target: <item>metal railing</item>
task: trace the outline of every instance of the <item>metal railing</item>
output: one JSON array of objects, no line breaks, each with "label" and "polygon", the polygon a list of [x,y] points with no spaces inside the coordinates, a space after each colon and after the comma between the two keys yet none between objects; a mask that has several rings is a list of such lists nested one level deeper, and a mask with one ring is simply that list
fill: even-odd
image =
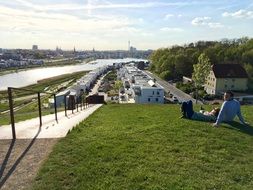
[{"label": "metal railing", "polygon": [[38,100],[38,104],[39,120],[40,126],[42,126],[42,119],[41,102],[41,93],[52,95],[54,96],[54,107],[55,119],[58,123],[57,112],[56,99],[56,95],[54,93],[44,92],[35,91],[30,89],[24,88],[20,88],[8,87],[8,94],[9,104],[10,116],[12,129],[12,133],[13,139],[16,139],[15,122],[14,110],[13,101],[13,96],[12,91],[15,90],[20,91],[24,91],[32,93],[36,93],[37,95]]},{"label": "metal railing", "polygon": [[[15,120],[14,106],[13,101],[14,101],[13,94],[13,90],[20,91],[24,91],[28,93],[32,93],[36,94],[38,100],[37,104],[38,108],[39,124],[41,127],[42,125],[42,106],[41,101],[42,97],[41,94],[47,94],[51,96],[53,96],[54,102],[54,108],[55,120],[58,124],[57,107],[57,103],[56,94],[54,93],[45,92],[37,91],[25,88],[20,88],[8,87],[9,110],[10,116],[10,121],[12,129],[12,135],[13,139],[16,139]],[[76,109],[78,113],[79,109],[79,106],[81,111],[86,108],[89,107],[89,103],[86,101],[85,94],[83,94],[77,97],[75,95],[75,101],[69,102],[73,105],[70,106],[71,108],[72,114],[73,114],[75,109]],[[69,101],[67,103],[67,95],[64,95],[64,101],[63,99],[65,115],[67,117],[68,115],[67,110],[69,110],[69,106],[68,107]]]}]

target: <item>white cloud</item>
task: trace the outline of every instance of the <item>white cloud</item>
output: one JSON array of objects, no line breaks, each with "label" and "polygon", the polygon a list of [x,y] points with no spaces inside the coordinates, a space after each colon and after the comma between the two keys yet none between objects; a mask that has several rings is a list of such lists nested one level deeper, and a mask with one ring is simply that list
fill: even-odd
[{"label": "white cloud", "polygon": [[224,26],[220,23],[216,22],[218,23],[215,23],[209,22],[208,25],[210,28],[223,28]]},{"label": "white cloud", "polygon": [[197,17],[193,19],[191,23],[194,25],[198,26],[199,25],[207,25],[209,20],[212,18],[209,17]]},{"label": "white cloud", "polygon": [[119,32],[134,33],[139,32],[142,30],[134,27],[122,27],[120,28],[114,28],[113,31]]},{"label": "white cloud", "polygon": [[217,22],[211,22],[211,17],[197,17],[193,19],[191,23],[193,24],[191,25],[198,26],[207,26],[211,28],[222,28],[224,27],[221,23]]},{"label": "white cloud", "polygon": [[164,20],[169,20],[169,19],[174,17],[181,18],[183,16],[180,14],[176,15],[172,14],[168,14],[164,16]]},{"label": "white cloud", "polygon": [[167,19],[171,18],[175,16],[172,14],[167,14],[166,16],[165,14],[164,20],[169,20]]},{"label": "white cloud", "polygon": [[145,22],[144,21],[144,19],[142,18],[138,18],[138,21],[141,23]]},{"label": "white cloud", "polygon": [[[143,39],[148,36],[149,37],[153,35],[152,33],[144,29],[137,27],[140,24],[145,21],[141,18],[131,19],[125,16],[115,15],[97,15],[89,14],[88,16],[82,15],[82,18],[62,12],[62,13],[38,11],[32,9],[28,10],[11,8],[0,5],[0,33],[3,38],[2,47],[6,44],[10,47],[31,47],[30,43],[39,43],[43,47],[52,47],[52,44],[56,44],[67,47],[72,47],[74,43],[87,47],[97,46],[101,48],[118,48],[122,47],[122,41],[129,38],[134,39]],[[11,40],[5,40],[4,36],[11,37]],[[21,38],[27,41],[23,40]]]},{"label": "white cloud", "polygon": [[0,6],[0,21],[1,19],[0,25],[1,29],[8,30],[14,26],[16,27],[16,30],[21,29],[19,30],[44,31],[53,31],[58,30],[56,31],[71,32],[98,32],[102,30],[104,31],[114,29],[112,28],[117,28],[129,26],[135,22],[130,20],[126,17],[104,17],[98,16],[90,17],[83,19],[78,18],[78,17],[66,14],[58,13],[50,13],[29,11],[14,9],[2,6]]},{"label": "white cloud", "polygon": [[72,4],[74,3],[66,4],[58,4],[44,5],[40,5],[34,4],[29,1],[25,0],[15,0],[18,2],[22,5],[28,7],[38,10],[45,11],[54,10],[58,11],[63,10],[86,10],[105,9],[109,9],[128,8],[150,8],[155,7],[174,6],[184,6],[188,5],[195,4],[194,2],[173,2],[169,3],[163,2],[155,2],[135,3],[121,3],[121,4],[106,2],[101,3],[98,1],[88,1],[87,5],[81,4]]},{"label": "white cloud", "polygon": [[238,11],[229,13],[230,12],[225,12],[221,15],[224,17],[228,17],[239,18],[253,18],[253,11],[249,11],[241,9],[239,10]]},{"label": "white cloud", "polygon": [[160,31],[167,32],[183,32],[184,30],[180,28],[172,28],[168,27],[164,27],[160,29]]},{"label": "white cloud", "polygon": [[148,32],[142,29],[130,26],[128,27],[126,27],[116,28],[112,30],[110,36],[114,36],[112,35],[118,36],[122,36],[120,37],[125,36],[133,35],[142,36],[153,36],[153,33]]}]

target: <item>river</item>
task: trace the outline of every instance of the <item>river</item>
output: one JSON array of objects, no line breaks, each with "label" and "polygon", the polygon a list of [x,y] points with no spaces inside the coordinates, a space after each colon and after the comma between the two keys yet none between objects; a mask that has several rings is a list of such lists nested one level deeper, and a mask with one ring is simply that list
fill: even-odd
[{"label": "river", "polygon": [[139,60],[139,59],[126,58],[124,59],[101,59],[93,61],[89,63],[82,63],[77,65],[61,66],[50,67],[38,68],[23,70],[19,72],[8,74],[0,76],[0,90],[7,90],[7,87],[22,87],[33,84],[37,83],[37,81],[43,79],[61,75],[64,74],[76,72],[80,71],[84,71],[93,70],[101,66],[108,65],[112,65],[113,63],[120,62],[127,62]]}]

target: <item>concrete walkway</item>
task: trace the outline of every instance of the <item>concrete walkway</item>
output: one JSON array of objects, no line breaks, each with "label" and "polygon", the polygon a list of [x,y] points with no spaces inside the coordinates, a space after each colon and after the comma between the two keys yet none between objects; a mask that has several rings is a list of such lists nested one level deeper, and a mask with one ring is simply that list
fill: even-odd
[{"label": "concrete walkway", "polygon": [[[92,105],[89,107],[78,112],[75,109],[73,114],[69,110],[66,117],[64,111],[58,113],[58,124],[55,120],[55,115],[53,114],[47,115],[42,117],[42,122],[43,124],[40,128],[39,123],[39,118],[35,118],[28,120],[16,123],[15,125],[16,133],[16,138],[18,139],[22,139],[45,138],[58,138],[65,137],[70,130],[80,122],[85,119],[95,111],[102,106],[102,104],[98,104],[96,105]],[[12,132],[11,127],[10,125],[0,126],[0,139],[12,139]]]}]

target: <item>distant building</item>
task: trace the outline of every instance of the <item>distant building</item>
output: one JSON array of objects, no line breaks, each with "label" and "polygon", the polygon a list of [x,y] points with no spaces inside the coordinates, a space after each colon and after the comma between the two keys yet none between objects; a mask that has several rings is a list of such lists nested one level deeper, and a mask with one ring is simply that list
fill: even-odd
[{"label": "distant building", "polygon": [[207,80],[205,85],[205,89],[208,94],[220,94],[226,91],[226,90],[241,91],[246,91],[247,89],[248,76],[245,70],[241,65],[237,64],[217,64],[213,65],[209,75],[207,76]]},{"label": "distant building", "polygon": [[[77,80],[77,82],[67,89],[63,91],[58,93],[56,96],[56,104],[57,106],[64,105],[65,98],[66,96],[66,102],[68,109],[72,109],[71,106],[73,106],[72,102],[80,102],[80,97],[83,93],[88,92],[90,91],[92,87],[100,76],[106,73],[110,68],[110,67],[106,65],[106,66],[96,68],[98,69],[93,70],[86,74],[84,76]],[[51,108],[54,104],[54,99],[53,99],[51,101],[50,99]]]},{"label": "distant building", "polygon": [[33,45],[32,48],[32,50],[38,50],[38,45]]},{"label": "distant building", "polygon": [[137,51],[137,49],[135,47],[131,46],[130,47],[129,51],[132,53]]},{"label": "distant building", "polygon": [[184,76],[183,77],[183,82],[184,84],[191,83],[193,82],[191,78]]},{"label": "distant building", "polygon": [[134,103],[145,104],[163,104],[164,102],[164,88],[157,83],[151,78],[142,71],[131,65],[124,67],[118,71],[118,78],[120,78],[123,82],[124,88],[120,93],[119,91],[120,102]]}]

